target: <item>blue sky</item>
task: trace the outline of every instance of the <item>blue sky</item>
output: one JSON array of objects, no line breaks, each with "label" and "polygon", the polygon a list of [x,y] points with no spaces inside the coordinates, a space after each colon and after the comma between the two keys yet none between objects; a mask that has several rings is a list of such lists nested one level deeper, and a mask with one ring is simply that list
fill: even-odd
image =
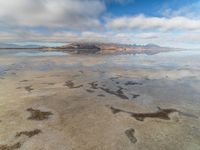
[{"label": "blue sky", "polygon": [[165,46],[189,48],[200,48],[200,16],[200,0],[55,0],[0,0],[0,42],[25,44],[40,43],[51,43],[51,45],[73,42],[106,42],[130,44],[144,44],[153,43]]},{"label": "blue sky", "polygon": [[107,12],[115,15],[116,16],[127,15],[131,16],[132,15],[136,15],[141,13],[146,15],[149,16],[162,16],[163,14],[161,13],[163,9],[167,9],[169,8],[173,10],[182,9],[180,8],[190,5],[191,3],[195,3],[198,1],[196,0],[123,0],[125,1],[117,2],[115,1],[111,2],[107,2]]}]

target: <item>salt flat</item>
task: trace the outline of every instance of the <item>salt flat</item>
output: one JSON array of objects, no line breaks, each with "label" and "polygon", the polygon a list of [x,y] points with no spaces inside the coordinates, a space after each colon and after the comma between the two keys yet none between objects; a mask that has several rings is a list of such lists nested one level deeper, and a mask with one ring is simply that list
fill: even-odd
[{"label": "salt flat", "polygon": [[199,118],[200,112],[200,71],[199,52],[191,52],[189,56],[187,52],[179,52],[179,55],[173,52],[156,54],[157,55],[60,55],[35,55],[27,55],[23,53],[19,54],[8,53],[4,52],[0,57],[0,150],[12,150],[16,149],[25,150],[119,150],[200,150],[200,122]]}]

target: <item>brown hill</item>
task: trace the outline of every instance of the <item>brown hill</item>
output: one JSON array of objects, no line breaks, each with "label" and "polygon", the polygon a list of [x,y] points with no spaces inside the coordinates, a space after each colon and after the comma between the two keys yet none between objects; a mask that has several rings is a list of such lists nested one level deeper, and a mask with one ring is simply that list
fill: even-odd
[{"label": "brown hill", "polygon": [[65,51],[78,54],[102,54],[121,53],[130,53],[134,54],[139,53],[154,54],[162,52],[173,51],[182,50],[177,48],[162,47],[154,44],[140,45],[132,45],[124,44],[102,43],[72,43],[70,44],[65,45],[61,47],[59,47],[53,48],[53,49]]}]

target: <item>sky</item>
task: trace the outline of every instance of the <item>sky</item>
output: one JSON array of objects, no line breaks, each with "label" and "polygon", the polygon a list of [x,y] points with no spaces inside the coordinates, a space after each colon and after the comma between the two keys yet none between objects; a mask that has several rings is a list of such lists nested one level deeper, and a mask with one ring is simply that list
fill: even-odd
[{"label": "sky", "polygon": [[200,0],[0,0],[0,43],[12,43],[29,44],[40,43],[38,44],[50,43],[53,45],[59,44],[60,45],[72,42],[97,42],[110,43],[133,44],[143,44],[141,45],[152,43],[164,46],[183,48],[200,48]]}]

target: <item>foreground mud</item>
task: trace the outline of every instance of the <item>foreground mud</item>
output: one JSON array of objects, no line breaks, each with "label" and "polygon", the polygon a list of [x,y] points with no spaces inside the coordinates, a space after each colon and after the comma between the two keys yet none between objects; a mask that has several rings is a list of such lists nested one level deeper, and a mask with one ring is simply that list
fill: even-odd
[{"label": "foreground mud", "polygon": [[[56,57],[40,58],[34,58],[27,60],[23,60],[15,58],[0,58],[1,63],[10,67],[2,73],[0,81],[0,150],[81,150],[175,150],[200,150],[200,122],[199,118],[200,114],[200,71],[194,67],[189,70],[184,68],[179,69],[167,68],[157,69],[127,68],[118,64],[109,68],[108,64],[104,65],[104,59],[97,57],[92,58],[83,56],[82,58],[77,57],[71,58]],[[23,62],[31,63],[26,67],[22,67],[20,64]],[[63,68],[58,67],[61,64],[70,65]],[[81,62],[83,66],[76,65],[76,62]],[[57,67],[50,67],[56,63]],[[45,63],[48,67],[42,67]]]}]

